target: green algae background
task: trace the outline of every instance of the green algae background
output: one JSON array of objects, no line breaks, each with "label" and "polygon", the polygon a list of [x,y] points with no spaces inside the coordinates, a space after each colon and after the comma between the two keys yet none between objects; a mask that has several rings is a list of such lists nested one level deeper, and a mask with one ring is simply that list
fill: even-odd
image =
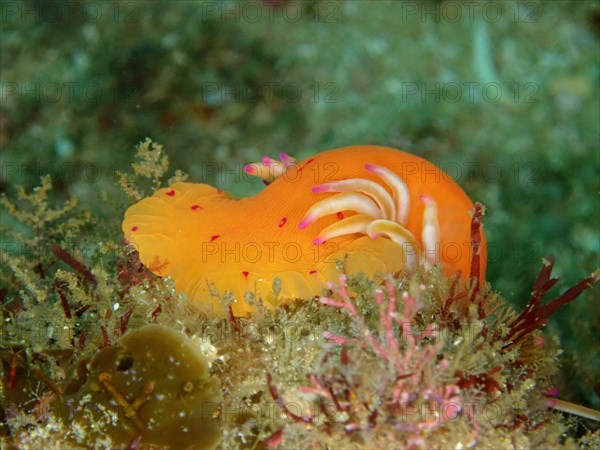
[{"label": "green algae background", "polygon": [[[1,1],[0,120],[1,191],[13,197],[19,184],[31,189],[48,172],[54,181],[52,195],[63,200],[73,195],[102,219],[87,228],[91,240],[100,233],[119,242],[120,220],[128,202],[116,186],[116,171],[128,171],[137,143],[149,137],[165,146],[173,168],[189,172],[191,181],[210,183],[241,196],[260,190],[260,184],[244,177],[242,165],[284,151],[298,158],[339,146],[367,143],[392,146],[419,154],[449,171],[473,199],[486,204],[485,228],[489,244],[488,282],[516,305],[525,305],[542,256],[556,254],[557,294],[600,267],[599,254],[600,7],[593,1],[512,2],[398,1],[316,1],[294,2],[268,0],[244,2],[90,2]],[[565,351],[560,388],[564,398],[598,407],[599,351],[600,308],[597,288],[556,314],[547,331],[559,335]],[[15,250],[12,242],[3,238],[3,257]],[[17,227],[3,210],[1,225]]]}]

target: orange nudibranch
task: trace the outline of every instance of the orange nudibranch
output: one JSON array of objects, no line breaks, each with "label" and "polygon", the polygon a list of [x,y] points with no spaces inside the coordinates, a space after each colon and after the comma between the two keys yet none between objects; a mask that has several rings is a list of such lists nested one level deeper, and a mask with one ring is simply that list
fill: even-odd
[{"label": "orange nudibranch", "polygon": [[[287,300],[321,295],[328,281],[337,281],[341,273],[353,274],[362,272],[371,278],[379,273],[413,272],[421,265],[429,269],[438,262],[447,274],[454,276],[459,269],[464,280],[469,276],[472,256],[470,238],[471,212],[475,206],[457,183],[445,172],[420,157],[391,148],[375,146],[353,146],[326,151],[300,162],[282,153],[280,162],[265,157],[261,163],[246,166],[246,172],[270,182],[263,191],[251,197],[236,199],[216,188],[206,184],[176,183],[133,205],[126,212],[122,227],[126,240],[135,246],[144,265],[159,276],[171,276],[179,292],[219,314],[223,309],[221,297],[228,291],[236,301],[231,305],[235,316],[247,315],[257,308],[246,301],[246,293],[251,292],[266,305],[276,305]],[[482,235],[480,278],[484,279],[486,267],[486,245]]]}]

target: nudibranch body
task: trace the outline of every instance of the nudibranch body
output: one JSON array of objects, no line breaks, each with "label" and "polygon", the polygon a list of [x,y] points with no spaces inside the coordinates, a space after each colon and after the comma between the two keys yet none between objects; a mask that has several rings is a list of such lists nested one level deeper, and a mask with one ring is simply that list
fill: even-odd
[{"label": "nudibranch body", "polygon": [[[353,146],[327,151],[298,162],[283,154],[281,163],[265,158],[262,163],[246,166],[246,172],[261,177],[270,183],[259,194],[238,200],[207,184],[176,183],[169,187],[157,190],[153,196],[142,200],[128,209],[122,226],[127,241],[136,247],[144,265],[158,275],[172,277],[178,292],[185,292],[190,300],[201,302],[218,313],[223,310],[219,297],[229,291],[236,299],[231,308],[238,317],[255,310],[245,299],[245,292],[252,292],[267,305],[295,298],[308,298],[322,294],[329,280],[337,280],[342,270],[349,274],[362,272],[371,277],[380,272],[414,271],[419,264],[429,267],[439,262],[447,273],[453,275],[460,269],[464,280],[469,274],[471,257],[470,230],[472,202],[454,180],[440,169],[422,158],[391,148],[372,146]],[[485,241],[481,242],[481,279],[485,274]]]}]

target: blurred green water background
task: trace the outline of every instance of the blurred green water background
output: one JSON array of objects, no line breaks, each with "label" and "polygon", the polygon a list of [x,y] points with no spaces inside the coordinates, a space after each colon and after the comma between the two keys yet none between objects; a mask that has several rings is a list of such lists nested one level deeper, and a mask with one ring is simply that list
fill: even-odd
[{"label": "blurred green water background", "polygon": [[[13,196],[18,185],[37,186],[41,174],[52,173],[56,197],[79,196],[82,205],[98,213],[102,227],[119,240],[120,219],[127,204],[115,185],[115,170],[127,171],[137,143],[147,137],[166,145],[173,167],[190,173],[192,181],[211,183],[240,196],[258,191],[260,184],[243,177],[242,165],[283,151],[298,157],[341,146],[367,143],[397,147],[430,159],[453,175],[473,199],[489,207],[485,222],[490,249],[487,280],[517,306],[525,305],[542,257],[553,252],[557,257],[558,293],[599,267],[600,14],[599,3],[590,1],[459,2],[455,1],[247,1],[64,2],[3,0],[0,4],[0,121],[1,191]],[[599,294],[597,288],[558,313],[547,329],[559,335],[566,350],[564,376],[567,395],[581,402],[599,404],[593,388],[600,383],[598,332],[600,328]],[[101,201],[101,192],[107,192],[112,201]]]}]

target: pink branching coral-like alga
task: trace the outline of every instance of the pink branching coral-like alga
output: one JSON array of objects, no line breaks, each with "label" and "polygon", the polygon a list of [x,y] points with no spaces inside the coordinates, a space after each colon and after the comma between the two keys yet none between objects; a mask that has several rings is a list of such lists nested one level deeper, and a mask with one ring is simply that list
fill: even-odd
[{"label": "pink branching coral-like alga", "polygon": [[[434,322],[427,325],[423,331],[419,332],[415,329],[415,320],[420,308],[418,298],[405,291],[402,294],[401,310],[397,310],[398,302],[393,284],[389,281],[384,282],[388,301],[382,289],[375,290],[375,298],[379,311],[379,320],[382,330],[374,331],[369,328],[353,303],[346,287],[346,277],[342,275],[337,293],[338,300],[328,297],[322,297],[319,302],[329,306],[347,310],[357,325],[359,334],[365,338],[361,341],[345,338],[326,331],[325,337],[328,341],[344,345],[349,344],[369,349],[388,366],[386,391],[378,401],[385,404],[385,408],[397,410],[400,414],[396,429],[409,434],[408,444],[422,444],[422,430],[443,426],[449,420],[454,420],[464,408],[460,396],[460,389],[457,385],[440,383],[440,378],[435,376],[433,370],[442,372],[449,367],[448,361],[443,359],[437,361],[443,346],[438,339],[438,326]],[[314,374],[310,379],[313,385],[300,388],[301,392],[316,394],[338,405],[335,395],[325,388]],[[349,421],[345,426],[346,430],[360,429],[361,423]],[[405,420],[410,416],[418,417],[419,421]],[[370,406],[364,402],[364,407],[370,411]],[[344,405],[344,411],[349,411],[349,405]]]},{"label": "pink branching coral-like alga", "polygon": [[[323,334],[328,343],[341,346],[338,363],[333,361],[333,353],[328,353],[323,363],[328,369],[309,375],[310,386],[299,386],[298,391],[318,403],[318,409],[311,414],[300,416],[287,409],[269,375],[268,380],[271,394],[292,421],[321,426],[330,434],[340,427],[347,435],[355,435],[356,441],[374,445],[382,442],[370,439],[377,433],[370,433],[378,428],[386,433],[392,442],[397,434],[405,436],[407,445],[415,449],[424,445],[423,435],[459,418],[463,412],[470,417],[470,411],[465,410],[458,385],[451,382],[453,375],[450,363],[441,354],[443,348],[437,324],[431,323],[419,330],[419,314],[422,308],[418,296],[403,291],[399,300],[392,281],[384,281],[384,289],[375,289],[374,296],[379,316],[374,324],[357,307],[348,291],[346,276],[341,276],[339,287],[329,285],[336,295],[319,298],[322,304],[345,311],[351,316],[356,338],[345,337],[327,331]],[[371,367],[371,371],[357,371],[357,365]],[[426,286],[421,286],[416,290],[423,292]]]},{"label": "pink branching coral-like alga", "polygon": [[554,310],[574,299],[598,279],[595,273],[546,305],[541,304],[543,295],[553,283],[550,277],[551,262],[536,280],[533,298],[522,314],[517,314],[485,285],[463,284],[432,272],[401,280],[387,278],[380,285],[342,276],[337,287],[330,283],[331,295],[320,298],[324,316],[333,314],[342,332],[324,331],[325,346],[321,363],[305,372],[309,383],[287,391],[285,395],[306,400],[304,411],[295,404],[286,402],[275,385],[271,373],[267,377],[269,392],[289,422],[275,433],[277,445],[290,443],[286,436],[294,435],[294,444],[305,446],[319,445],[322,439],[339,439],[340,445],[376,447],[400,446],[404,448],[423,448],[436,447],[461,448],[481,442],[494,442],[509,431],[515,440],[521,439],[529,445],[552,446],[562,431],[547,410],[544,392],[552,387],[552,375],[556,369],[556,349],[544,340],[539,330]]}]

